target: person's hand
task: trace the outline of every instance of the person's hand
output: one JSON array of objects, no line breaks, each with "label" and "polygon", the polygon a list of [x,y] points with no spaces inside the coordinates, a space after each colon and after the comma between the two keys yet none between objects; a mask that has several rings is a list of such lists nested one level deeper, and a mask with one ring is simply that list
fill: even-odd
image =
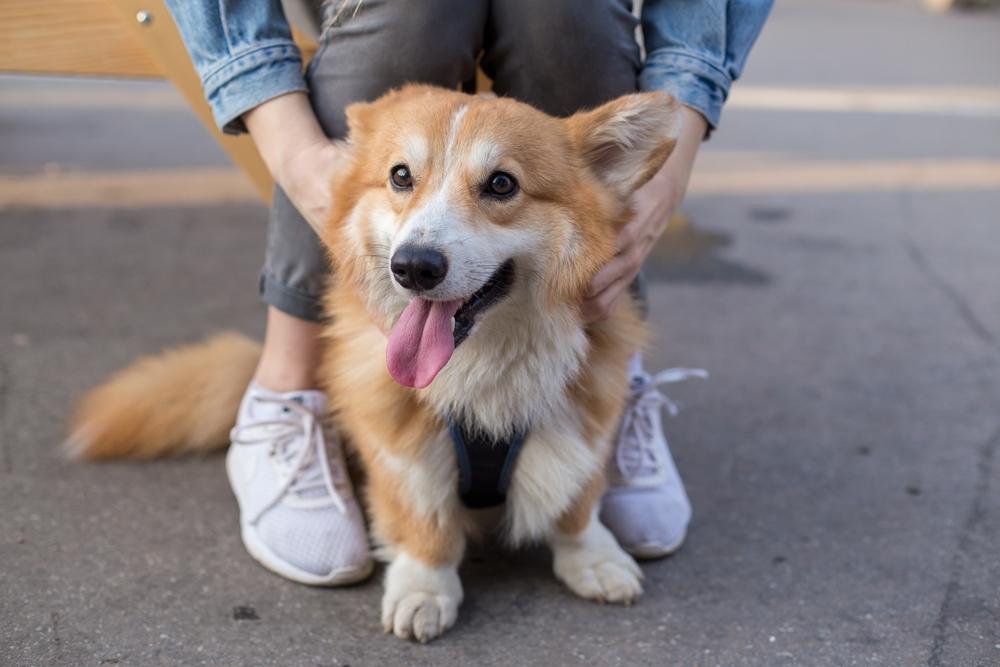
[{"label": "person's hand", "polygon": [[305,93],[295,92],[276,97],[245,113],[243,119],[260,153],[272,176],[289,197],[296,208],[314,229],[326,223],[330,212],[332,186],[336,169],[344,149],[329,139],[322,130]]},{"label": "person's hand", "polygon": [[665,165],[653,178],[633,195],[633,218],[619,233],[616,239],[616,255],[592,278],[582,309],[586,322],[604,320],[610,315],[619,297],[626,292],[678,206],[683,195],[683,188],[678,186]]},{"label": "person's hand", "polygon": [[337,167],[341,162],[343,148],[325,138],[319,142],[305,146],[293,154],[286,155],[281,163],[277,166],[275,177],[298,211],[314,229],[326,223],[329,218],[332,201],[331,191]]},{"label": "person's hand", "polygon": [[683,198],[697,152],[707,127],[704,117],[693,109],[681,107],[682,127],[675,149],[656,175],[633,195],[633,219],[621,229],[616,240],[616,254],[596,275],[590,283],[582,308],[585,320],[591,322],[606,319],[613,310],[617,301],[628,289]]}]

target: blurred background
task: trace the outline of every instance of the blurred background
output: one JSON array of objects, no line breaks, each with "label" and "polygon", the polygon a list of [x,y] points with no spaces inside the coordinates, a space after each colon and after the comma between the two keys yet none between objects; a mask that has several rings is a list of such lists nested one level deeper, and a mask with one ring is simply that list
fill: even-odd
[{"label": "blurred background", "polygon": [[[688,543],[678,555],[646,566],[646,596],[631,609],[603,608],[575,599],[552,579],[544,552],[473,553],[464,569],[468,597],[458,627],[428,648],[382,638],[376,626],[378,582],[335,591],[304,588],[265,573],[243,552],[221,458],[132,464],[78,465],[61,461],[57,448],[75,397],[130,359],[225,328],[261,335],[264,311],[255,293],[264,244],[268,179],[248,142],[220,138],[206,123],[197,83],[161,3],[3,0],[0,8],[0,366],[0,665],[284,664],[289,665],[435,664],[926,665],[933,667],[1000,665],[1000,126],[1000,13],[994,3],[900,0],[788,0],[778,3],[723,114],[721,127],[703,148],[686,203],[650,259],[652,320],[659,339],[646,365],[706,367],[713,377],[671,391],[684,409],[666,428],[696,511]],[[300,20],[298,36],[308,54],[312,27]]]}]

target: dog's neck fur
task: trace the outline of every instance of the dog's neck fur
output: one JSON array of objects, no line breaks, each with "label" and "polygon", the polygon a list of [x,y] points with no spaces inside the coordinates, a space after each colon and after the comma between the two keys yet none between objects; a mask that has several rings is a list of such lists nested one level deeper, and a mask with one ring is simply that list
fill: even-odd
[{"label": "dog's neck fur", "polygon": [[[589,342],[577,307],[566,297],[553,304],[540,266],[519,262],[516,284],[508,296],[481,315],[472,333],[456,348],[452,357],[429,387],[418,391],[419,398],[440,416],[463,419],[467,425],[499,440],[508,439],[516,433],[545,421],[548,416],[566,413],[568,387],[578,375],[589,349]],[[356,286],[369,313],[391,327],[408,302],[394,289],[390,277],[367,271],[364,281]]]},{"label": "dog's neck fur", "polygon": [[451,415],[497,439],[511,438],[518,430],[529,428],[565,407],[568,386],[577,376],[588,349],[588,341],[576,310],[568,304],[544,306],[540,294],[525,290],[518,290],[481,319],[474,334],[457,348],[451,360],[431,386],[421,392],[422,397],[441,415]]}]

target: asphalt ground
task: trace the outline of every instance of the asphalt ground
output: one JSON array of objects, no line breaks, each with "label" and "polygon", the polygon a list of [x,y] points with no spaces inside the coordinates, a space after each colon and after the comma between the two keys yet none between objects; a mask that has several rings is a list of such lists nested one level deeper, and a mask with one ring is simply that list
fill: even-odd
[{"label": "asphalt ground", "polygon": [[[1000,16],[991,12],[928,16],[916,2],[779,2],[720,129],[704,149],[682,222],[671,229],[650,260],[652,319],[659,339],[646,365],[707,367],[712,378],[669,387],[683,412],[666,426],[696,514],[683,551],[646,567],[646,596],[630,609],[579,601],[554,580],[545,550],[475,549],[462,569],[467,596],[456,628],[426,647],[383,636],[378,626],[379,578],[349,589],[325,590],[299,586],[263,571],[243,550],[221,456],[140,464],[73,465],[57,454],[70,408],[83,391],[136,356],[229,327],[260,337],[263,311],[255,293],[267,213],[166,83],[0,77],[0,665],[861,665],[1000,666],[1000,153]],[[229,184],[226,196],[193,196],[205,182]]]}]

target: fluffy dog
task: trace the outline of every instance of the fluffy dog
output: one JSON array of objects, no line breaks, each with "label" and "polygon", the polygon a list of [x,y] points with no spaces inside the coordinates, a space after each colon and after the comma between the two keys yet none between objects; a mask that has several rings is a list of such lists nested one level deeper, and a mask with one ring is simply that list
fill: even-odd
[{"label": "fluffy dog", "polygon": [[[468,538],[491,525],[511,544],[545,540],[553,550],[555,575],[578,595],[600,601],[630,603],[641,593],[641,571],[595,516],[617,423],[627,393],[626,362],[646,337],[634,303],[622,298],[609,320],[585,324],[579,307],[589,281],[614,254],[616,234],[629,219],[631,194],[659,170],[674,146],[679,105],[663,93],[633,94],[561,120],[509,99],[487,99],[424,86],[407,86],[372,102],[348,107],[349,138],[335,179],[331,220],[317,229],[336,269],[325,299],[330,320],[321,375],[338,432],[359,454],[368,477],[365,491],[373,539],[388,562],[381,616],[385,630],[426,642],[454,624],[464,592],[457,571]],[[93,391],[80,405],[70,441],[75,454],[85,458],[146,457],[222,446],[258,357],[257,345],[232,334],[138,362]],[[505,502],[495,510],[483,511],[459,491],[468,467],[455,444],[462,437],[521,452],[503,466]]]}]

